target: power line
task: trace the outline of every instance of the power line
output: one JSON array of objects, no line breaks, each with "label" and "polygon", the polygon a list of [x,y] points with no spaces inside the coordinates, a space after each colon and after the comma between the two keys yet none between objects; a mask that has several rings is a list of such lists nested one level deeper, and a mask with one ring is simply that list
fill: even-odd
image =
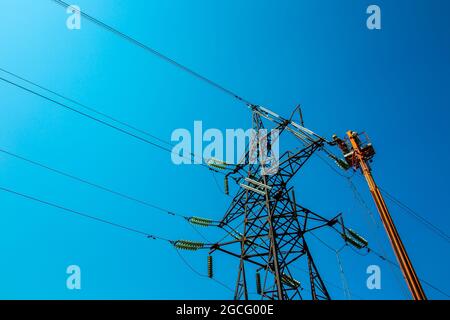
[{"label": "power line", "polygon": [[119,228],[124,230],[143,235],[150,239],[161,240],[171,242],[171,241],[165,238],[156,235],[150,234],[146,232],[120,224],[113,222],[100,218],[75,210],[68,208],[64,206],[52,203],[29,195],[0,186],[0,190],[17,196],[52,207],[59,209],[66,212],[96,221],[102,223]]},{"label": "power line", "polygon": [[[174,147],[173,143],[159,137],[145,130],[139,128],[125,121],[112,116],[104,112],[98,111],[98,109],[93,108],[74,99],[50,89],[34,81],[25,78],[13,72],[0,67],[0,71],[1,71],[7,74],[27,83],[67,101],[75,104],[87,110],[110,120],[128,128],[132,130],[140,133],[156,140],[172,148]],[[190,152],[190,157],[178,155],[182,158],[190,160],[196,159],[203,161],[203,157]],[[214,171],[220,174],[224,175],[223,172]],[[211,168],[202,164],[204,166],[211,170]],[[174,151],[169,151],[172,153]]]},{"label": "power line", "polygon": [[187,217],[183,215],[148,202],[134,197],[121,192],[116,191],[110,188],[87,180],[66,172],[53,168],[49,166],[9,151],[0,148],[0,152],[33,165],[47,170],[57,174],[87,185],[112,194],[123,198],[160,211],[165,213],[169,215],[180,217],[186,219]]},{"label": "power line", "polygon": [[[379,258],[397,267],[398,268],[400,268],[400,266],[395,262],[377,252],[370,248],[367,248],[369,252],[373,253],[374,254]],[[421,278],[419,280],[427,285],[431,288],[444,295],[449,298],[450,298],[450,295],[445,292],[429,282]]]},{"label": "power line", "polygon": [[[0,152],[45,169],[98,189],[105,191],[118,196],[144,205],[166,213],[173,216],[177,216],[188,220],[189,217],[175,212],[136,198],[127,194],[113,190],[111,188],[100,185],[66,172],[53,168],[49,166],[30,159],[8,151],[0,148]],[[7,70],[0,68],[0,70],[19,79],[64,99],[79,105],[84,108],[118,123],[145,134],[171,146],[172,144],[157,137],[147,132],[130,125],[122,121],[84,105],[72,99],[67,97],[36,83]],[[97,120],[92,117],[70,107],[50,98],[5,79],[0,77],[0,79],[4,81],[43,98],[51,101],[70,110],[78,113],[84,116],[88,116],[91,120]],[[100,120],[102,124],[110,126],[106,123]],[[195,154],[191,153],[191,157],[195,157]],[[209,166],[202,164],[210,170]],[[194,229],[198,234],[200,232],[194,228]],[[134,135],[132,136],[136,138],[140,138]],[[164,150],[172,152],[172,151],[165,149]],[[121,132],[125,133],[127,132],[121,131]],[[222,172],[217,172],[222,174]]]},{"label": "power line", "polygon": [[[0,190],[23,198],[46,205],[52,207],[59,209],[66,212],[70,213],[102,223],[128,231],[142,235],[143,235],[147,238],[155,240],[159,240],[171,243],[173,245],[174,241],[167,239],[163,237],[152,234],[133,228],[107,220],[100,218],[78,211],[71,209],[67,207],[52,203],[29,195],[0,186]],[[197,271],[182,257],[177,248],[175,248],[178,255],[187,266],[194,272],[198,275],[202,277],[208,277],[202,274]],[[216,279],[211,279],[227,289],[232,291],[232,289]]]},{"label": "power line", "polygon": [[12,76],[34,86],[38,88],[48,92],[58,97],[75,104],[89,111],[106,118],[135,131],[145,135],[165,144],[169,146],[173,147],[173,144],[152,134],[145,130],[136,127],[127,122],[118,119],[105,113],[93,108],[86,105],[80,102],[65,95],[59,93],[53,90],[47,88],[33,81],[27,79],[15,73],[0,67],[0,71]]},{"label": "power line", "polygon": [[66,109],[76,113],[84,117],[111,128],[126,135],[130,136],[141,141],[149,144],[165,151],[172,153],[172,150],[168,149],[149,140],[141,137],[135,134],[118,127],[100,119],[88,114],[78,110],[68,105],[46,96],[35,91],[18,84],[0,76],[0,80],[1,80],[20,89],[56,104]]},{"label": "power line", "polygon": [[384,193],[388,199],[389,199],[398,206],[415,218],[420,222],[427,227],[436,234],[438,235],[445,240],[450,243],[450,236],[444,232],[444,231],[415,211],[405,204],[403,203],[385,190],[380,187],[379,188],[383,194]]},{"label": "power line", "polygon": [[[78,114],[88,119],[105,126],[110,128],[118,132],[133,138],[167,152],[171,154],[174,154],[173,150],[158,144],[140,136],[131,132],[109,123],[101,119],[95,117],[68,105],[58,101],[52,98],[48,97],[33,90],[25,87],[7,79],[0,76],[0,80],[34,95],[51,102],[63,108]],[[191,157],[182,156],[178,154],[176,154],[182,158],[191,160],[194,155],[191,153]],[[200,163],[200,165],[209,169],[211,168],[204,163]]]},{"label": "power line", "polygon": [[[144,235],[147,239],[159,240],[167,242],[173,245],[174,241],[167,239],[163,237],[152,234],[133,228],[107,220],[100,218],[75,210],[34,197],[29,195],[0,186],[0,190],[29,200],[43,204],[73,214],[115,227],[141,235]],[[202,277],[209,277],[196,271],[182,256],[178,251],[178,249],[174,247],[177,253],[180,258],[193,272]],[[227,289],[232,291],[233,290],[220,281],[216,279],[210,278],[215,282],[219,284]]]},{"label": "power line", "polygon": [[191,75],[208,84],[242,102],[249,106],[253,105],[251,102],[245,99],[234,92],[228,89],[216,82],[202,75],[190,68],[178,62],[145,44],[130,36],[107,24],[90,15],[71,6],[67,3],[63,1],[59,0],[50,0],[66,8],[72,8],[74,12],[78,12],[81,16],[89,20],[95,24],[114,34],[135,45],[145,50],[155,56],[161,59],[178,68]]},{"label": "power line", "polygon": [[[378,186],[381,192],[390,200],[395,204],[401,208],[406,213],[413,217],[423,225],[446,241],[446,242],[450,243],[450,236],[444,232],[444,231],[428,220],[422,215],[412,209],[389,193],[384,189],[382,187]],[[359,177],[363,178],[359,172],[358,174]]]},{"label": "power line", "polygon": [[347,279],[344,271],[340,255],[340,252],[344,247],[339,250],[336,250],[335,253],[339,268],[340,278],[341,276],[341,281],[343,286],[343,290],[345,295],[348,300],[351,300],[351,294]]}]

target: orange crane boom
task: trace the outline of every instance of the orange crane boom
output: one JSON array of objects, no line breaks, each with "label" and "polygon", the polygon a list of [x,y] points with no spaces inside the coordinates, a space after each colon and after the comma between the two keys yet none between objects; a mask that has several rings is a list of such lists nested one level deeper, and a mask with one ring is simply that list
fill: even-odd
[{"label": "orange crane boom", "polygon": [[347,158],[347,162],[351,158],[352,165],[356,167],[360,167],[365,178],[369,186],[370,191],[372,195],[393,249],[402,271],[404,277],[410,290],[414,300],[425,300],[427,299],[418,277],[411,262],[398,232],[395,226],[383,197],[372,175],[371,170],[367,162],[373,156],[374,152],[372,145],[362,146],[357,133],[352,131],[348,131],[347,134],[353,150],[352,151]]}]

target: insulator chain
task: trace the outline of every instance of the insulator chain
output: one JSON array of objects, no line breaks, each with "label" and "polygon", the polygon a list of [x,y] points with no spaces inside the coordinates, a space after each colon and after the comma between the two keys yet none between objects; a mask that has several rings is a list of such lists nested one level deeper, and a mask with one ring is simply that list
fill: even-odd
[{"label": "insulator chain", "polygon": [[358,249],[362,249],[368,246],[368,241],[364,238],[351,229],[347,228],[346,228],[344,233],[342,235],[343,239],[349,244],[353,246]]},{"label": "insulator chain", "polygon": [[213,278],[213,257],[210,255],[208,255],[207,260],[207,266],[208,276],[209,278]]},{"label": "insulator chain", "polygon": [[187,220],[190,223],[194,225],[197,225],[202,227],[217,226],[217,222],[210,219],[199,217],[194,216],[192,217],[188,217]]},{"label": "insulator chain", "polygon": [[205,245],[204,243],[187,240],[177,240],[171,242],[174,246],[175,248],[184,250],[195,251],[201,249],[202,249],[206,246]]}]

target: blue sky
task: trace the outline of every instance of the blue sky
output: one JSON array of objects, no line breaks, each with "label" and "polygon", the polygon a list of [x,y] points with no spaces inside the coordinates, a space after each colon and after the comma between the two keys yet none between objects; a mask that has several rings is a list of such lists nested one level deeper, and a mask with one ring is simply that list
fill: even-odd
[{"label": "blue sky", "polygon": [[[450,57],[448,1],[236,1],[158,1],[76,0],[82,9],[256,103],[287,116],[298,103],[302,104],[306,125],[323,136],[342,135],[349,129],[368,132],[377,151],[373,166],[375,177],[381,186],[448,233],[450,220],[447,205],[450,153],[447,146],[450,97]],[[49,0],[1,0],[0,23],[0,67],[6,69],[168,140],[173,130],[180,128],[192,129],[194,120],[202,120],[205,128],[247,128],[252,124],[249,111],[230,97],[83,19],[81,30],[67,30],[65,10]],[[177,299],[232,298],[232,293],[215,282],[198,276],[188,268],[169,245],[40,205],[6,193],[0,193],[0,249],[2,253],[0,298],[51,299]],[[231,199],[220,192],[211,173],[200,166],[173,166],[169,154],[120,134],[2,82],[0,86],[0,148],[13,152],[181,213],[221,219]],[[196,232],[182,221],[0,154],[0,185],[103,218],[172,239],[183,238],[201,240]],[[347,223],[366,237],[376,249],[381,245],[392,259],[384,231],[372,225],[365,210],[356,200],[347,182],[315,157],[294,180],[298,203],[329,217],[343,211]],[[418,275],[448,293],[450,289],[448,244],[399,208],[388,203]],[[361,256],[348,248],[342,252],[343,264],[353,299],[401,299],[408,297],[400,273],[372,255]],[[344,299],[335,254],[312,238],[310,244],[317,263],[333,298]],[[237,260],[216,254],[217,279],[233,287],[237,273]],[[371,4],[379,4],[382,14],[382,30],[371,31],[366,28],[366,7]],[[382,290],[368,290],[366,286],[366,267],[372,264],[380,265],[382,272]],[[78,264],[82,271],[82,290],[66,289],[66,266]],[[195,270],[206,272],[206,252],[182,253]],[[355,176],[354,182],[378,219],[364,181]],[[202,230],[205,236],[213,240],[223,237],[221,230]],[[425,284],[424,288],[430,298],[446,298]],[[326,231],[322,237],[337,247],[342,243]],[[286,141],[286,148],[295,147],[292,141]]]}]

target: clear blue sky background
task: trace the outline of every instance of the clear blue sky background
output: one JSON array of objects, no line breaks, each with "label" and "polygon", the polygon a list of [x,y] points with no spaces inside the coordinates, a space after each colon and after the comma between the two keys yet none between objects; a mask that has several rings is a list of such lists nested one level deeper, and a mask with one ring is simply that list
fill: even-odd
[{"label": "clear blue sky background", "polygon": [[[237,1],[159,1],[77,0],[76,4],[84,10],[257,103],[288,116],[295,104],[302,103],[307,126],[328,137],[335,133],[342,135],[349,129],[369,132],[377,152],[373,167],[379,184],[445,231],[449,231],[448,188],[449,172],[448,127],[450,99],[449,1],[420,1]],[[202,120],[206,128],[248,128],[251,124],[248,110],[231,98],[85,20],[80,31],[69,31],[65,25],[67,15],[64,9],[49,0],[0,0],[0,66],[166,139],[177,128],[192,128],[193,120]],[[232,298],[232,293],[215,282],[198,276],[185,265],[169,245],[75,216],[4,193],[0,193],[0,298],[53,299],[171,299]],[[187,215],[197,215],[220,219],[230,200],[220,192],[210,172],[198,166],[173,166],[169,154],[101,126],[2,82],[0,86],[0,147]],[[0,185],[107,219],[173,239],[183,238],[201,240],[198,234],[181,220],[162,215],[153,210],[69,180],[0,153]],[[313,159],[295,180],[298,202],[328,217],[342,211],[348,224],[367,237],[373,247],[381,251],[380,244],[392,259],[383,230],[373,226],[364,208],[356,200],[346,181],[317,159]],[[419,276],[450,293],[449,244],[391,203],[392,213]],[[401,299],[408,297],[400,273],[373,255],[361,256],[347,247],[342,253],[343,266],[354,299]],[[334,299],[344,298],[335,254],[312,238],[310,242],[316,261]],[[237,260],[216,254],[216,278],[233,287],[237,273]],[[382,9],[382,31],[369,31],[366,27],[366,7],[377,3]],[[66,290],[66,266],[78,264],[82,271],[82,291]],[[370,291],[366,286],[366,267],[372,264],[381,265],[383,289]],[[184,258],[199,272],[206,272],[206,252],[183,253]],[[365,184],[356,177],[355,182],[369,206],[374,209]],[[207,230],[203,233],[212,241],[224,235],[220,230]],[[336,248],[343,243],[325,231],[323,238]],[[426,285],[425,290],[430,298],[447,298]],[[298,278],[306,279],[300,271]]]}]

